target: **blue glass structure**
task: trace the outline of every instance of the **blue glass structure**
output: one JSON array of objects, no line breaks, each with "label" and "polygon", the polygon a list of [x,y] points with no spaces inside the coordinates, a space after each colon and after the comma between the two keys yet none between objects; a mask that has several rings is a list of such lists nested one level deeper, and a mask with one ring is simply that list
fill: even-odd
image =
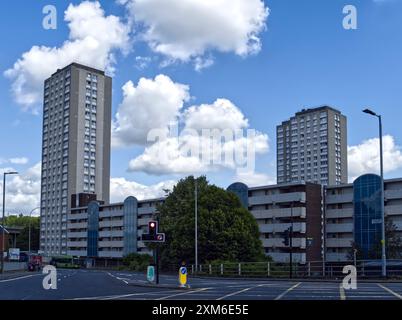
[{"label": "blue glass structure", "polygon": [[126,255],[137,252],[137,236],[138,200],[134,197],[127,197],[124,202],[123,212],[124,216],[124,245],[123,254]]},{"label": "blue glass structure", "polygon": [[246,184],[237,182],[231,185],[226,189],[236,194],[240,200],[243,207],[247,209],[248,209],[248,187]]},{"label": "blue glass structure", "polygon": [[373,174],[368,174],[360,177],[354,181],[354,238],[355,242],[362,251],[363,257],[364,259],[375,258],[380,258],[380,255],[374,257],[371,253],[376,245],[378,248],[380,242],[382,229],[381,194],[381,177]]},{"label": "blue glass structure", "polygon": [[88,217],[87,240],[87,256],[90,257],[97,257],[98,255],[98,246],[99,224],[99,206],[98,202],[94,201],[88,204]]}]

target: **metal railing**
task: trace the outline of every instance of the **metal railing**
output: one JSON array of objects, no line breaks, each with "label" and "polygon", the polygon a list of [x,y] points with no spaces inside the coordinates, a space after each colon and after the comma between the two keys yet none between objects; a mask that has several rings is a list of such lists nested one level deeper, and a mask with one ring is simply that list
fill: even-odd
[{"label": "metal railing", "polygon": [[[199,265],[197,271],[194,265],[189,265],[189,275],[195,275],[207,276],[230,277],[289,278],[290,276],[290,268],[289,263],[265,262],[244,262],[240,263],[203,264]],[[344,277],[343,270],[345,266],[352,265],[356,267],[357,275],[360,278],[381,278],[381,260],[359,260],[355,262],[351,261],[335,262],[311,261],[304,264],[293,264],[292,278],[339,278]],[[389,260],[387,263],[387,277],[402,278],[402,260]]]}]

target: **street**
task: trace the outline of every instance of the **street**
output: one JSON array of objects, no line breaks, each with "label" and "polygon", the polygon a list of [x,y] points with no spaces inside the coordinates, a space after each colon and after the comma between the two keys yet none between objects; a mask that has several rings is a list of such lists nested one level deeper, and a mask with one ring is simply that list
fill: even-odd
[{"label": "street", "polygon": [[228,279],[189,278],[191,289],[183,290],[173,288],[178,282],[175,276],[161,275],[161,284],[172,286],[172,288],[160,288],[136,286],[132,284],[146,284],[145,275],[131,272],[109,271],[71,270],[57,270],[57,290],[45,290],[42,285],[45,275],[38,273],[26,274],[11,276],[0,279],[0,300],[7,300],[141,300],[402,300],[402,283],[380,282],[358,282],[358,290],[343,290],[340,282],[311,282],[295,280],[291,281]]}]

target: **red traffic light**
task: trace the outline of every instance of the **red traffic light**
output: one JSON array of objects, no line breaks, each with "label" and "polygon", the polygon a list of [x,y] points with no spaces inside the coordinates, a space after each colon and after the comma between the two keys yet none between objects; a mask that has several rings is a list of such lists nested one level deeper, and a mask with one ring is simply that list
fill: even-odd
[{"label": "red traffic light", "polygon": [[150,225],[151,228],[155,228],[156,225],[155,222],[151,222]]}]

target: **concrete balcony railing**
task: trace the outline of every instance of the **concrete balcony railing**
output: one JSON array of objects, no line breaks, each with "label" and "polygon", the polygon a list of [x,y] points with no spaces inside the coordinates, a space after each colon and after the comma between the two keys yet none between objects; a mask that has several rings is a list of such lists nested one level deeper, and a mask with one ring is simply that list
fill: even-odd
[{"label": "concrete balcony railing", "polygon": [[[264,239],[265,238],[262,239],[263,245],[264,247],[269,248],[275,247],[279,248],[283,248],[287,247],[283,242],[283,238],[276,238]],[[306,247],[306,239],[304,238],[294,238],[292,242],[292,244],[294,248],[298,248],[305,249]]]},{"label": "concrete balcony railing", "polygon": [[123,217],[124,215],[123,216],[123,211],[117,210],[119,211],[113,211],[105,210],[107,211],[102,211],[99,213],[99,217],[101,218],[110,217]]},{"label": "concrete balcony railing", "polygon": [[123,251],[98,251],[98,256],[102,258],[122,258],[123,256]]},{"label": "concrete balcony railing", "polygon": [[112,227],[122,227],[124,223],[123,219],[119,220],[109,221],[100,221],[99,224],[99,228]]},{"label": "concrete balcony railing", "polygon": [[149,218],[142,218],[138,219],[137,225],[140,226],[148,226],[148,223],[153,219]]},{"label": "concrete balcony railing", "polygon": [[330,224],[328,223],[326,227],[326,232],[329,233],[352,233],[354,228],[353,223],[346,223],[334,224]]},{"label": "concrete balcony railing", "polygon": [[87,222],[83,222],[75,223],[69,222],[67,226],[67,227],[69,230],[74,229],[86,229],[87,227]]},{"label": "concrete balcony railing", "polygon": [[123,230],[118,230],[114,231],[100,231],[99,233],[99,237],[123,237]]},{"label": "concrete balcony railing", "polygon": [[[274,262],[283,263],[289,262],[290,257],[289,254],[290,253],[280,253],[274,252],[272,253],[268,253],[267,255],[271,256]],[[292,257],[293,262],[298,263],[306,263],[306,254],[304,253],[294,253],[293,252]]]},{"label": "concrete balcony railing", "polygon": [[[256,219],[264,219],[277,218],[290,217],[291,215],[291,209],[289,208],[281,208],[283,209],[277,208],[279,209],[261,210],[251,210],[251,212]],[[293,208],[293,217],[297,217],[304,218],[306,217],[306,208],[300,207],[296,208]]]},{"label": "concrete balcony railing", "polygon": [[330,219],[343,218],[352,218],[354,214],[354,209],[352,208],[349,208],[345,209],[327,209],[326,212],[326,218]]},{"label": "concrete balcony railing", "polygon": [[67,243],[67,247],[75,247],[86,248],[87,246],[87,241],[68,241]]},{"label": "concrete balcony railing", "polygon": [[[291,227],[291,223],[287,223],[283,224],[267,224],[259,225],[260,234],[261,233],[281,233],[285,231],[287,229]],[[299,233],[306,233],[306,223],[302,222],[304,223],[293,223],[293,228],[294,232]]]},{"label": "concrete balcony railing", "polygon": [[386,206],[385,207],[385,214],[391,216],[401,215],[402,217],[402,205],[388,205]]},{"label": "concrete balcony railing", "polygon": [[98,246],[98,247],[103,248],[103,247],[116,248],[122,248],[124,245],[123,241],[99,241]]},{"label": "concrete balcony railing", "polygon": [[86,213],[82,213],[78,214],[68,214],[68,215],[67,219],[70,220],[79,220],[86,219],[88,218],[88,214]]},{"label": "concrete balcony railing", "polygon": [[326,247],[329,248],[351,248],[353,240],[352,238],[327,238],[326,241]]},{"label": "concrete balcony railing", "polygon": [[353,193],[346,193],[348,194],[334,195],[327,195],[326,199],[326,203],[328,204],[345,203],[352,203],[353,201]]},{"label": "concrete balcony railing", "polygon": [[87,232],[68,232],[68,238],[87,238]]},{"label": "concrete balcony railing", "polygon": [[388,200],[398,199],[402,199],[402,190],[386,190],[385,193],[385,198]]},{"label": "concrete balcony railing", "polygon": [[250,206],[255,205],[259,205],[277,203],[281,203],[300,202],[305,203],[306,199],[306,193],[304,192],[295,192],[293,193],[288,193],[271,195],[267,195],[255,196],[249,197],[249,204]]},{"label": "concrete balcony railing", "polygon": [[156,207],[142,207],[138,208],[138,213],[139,215],[146,214],[154,214],[156,211]]}]

